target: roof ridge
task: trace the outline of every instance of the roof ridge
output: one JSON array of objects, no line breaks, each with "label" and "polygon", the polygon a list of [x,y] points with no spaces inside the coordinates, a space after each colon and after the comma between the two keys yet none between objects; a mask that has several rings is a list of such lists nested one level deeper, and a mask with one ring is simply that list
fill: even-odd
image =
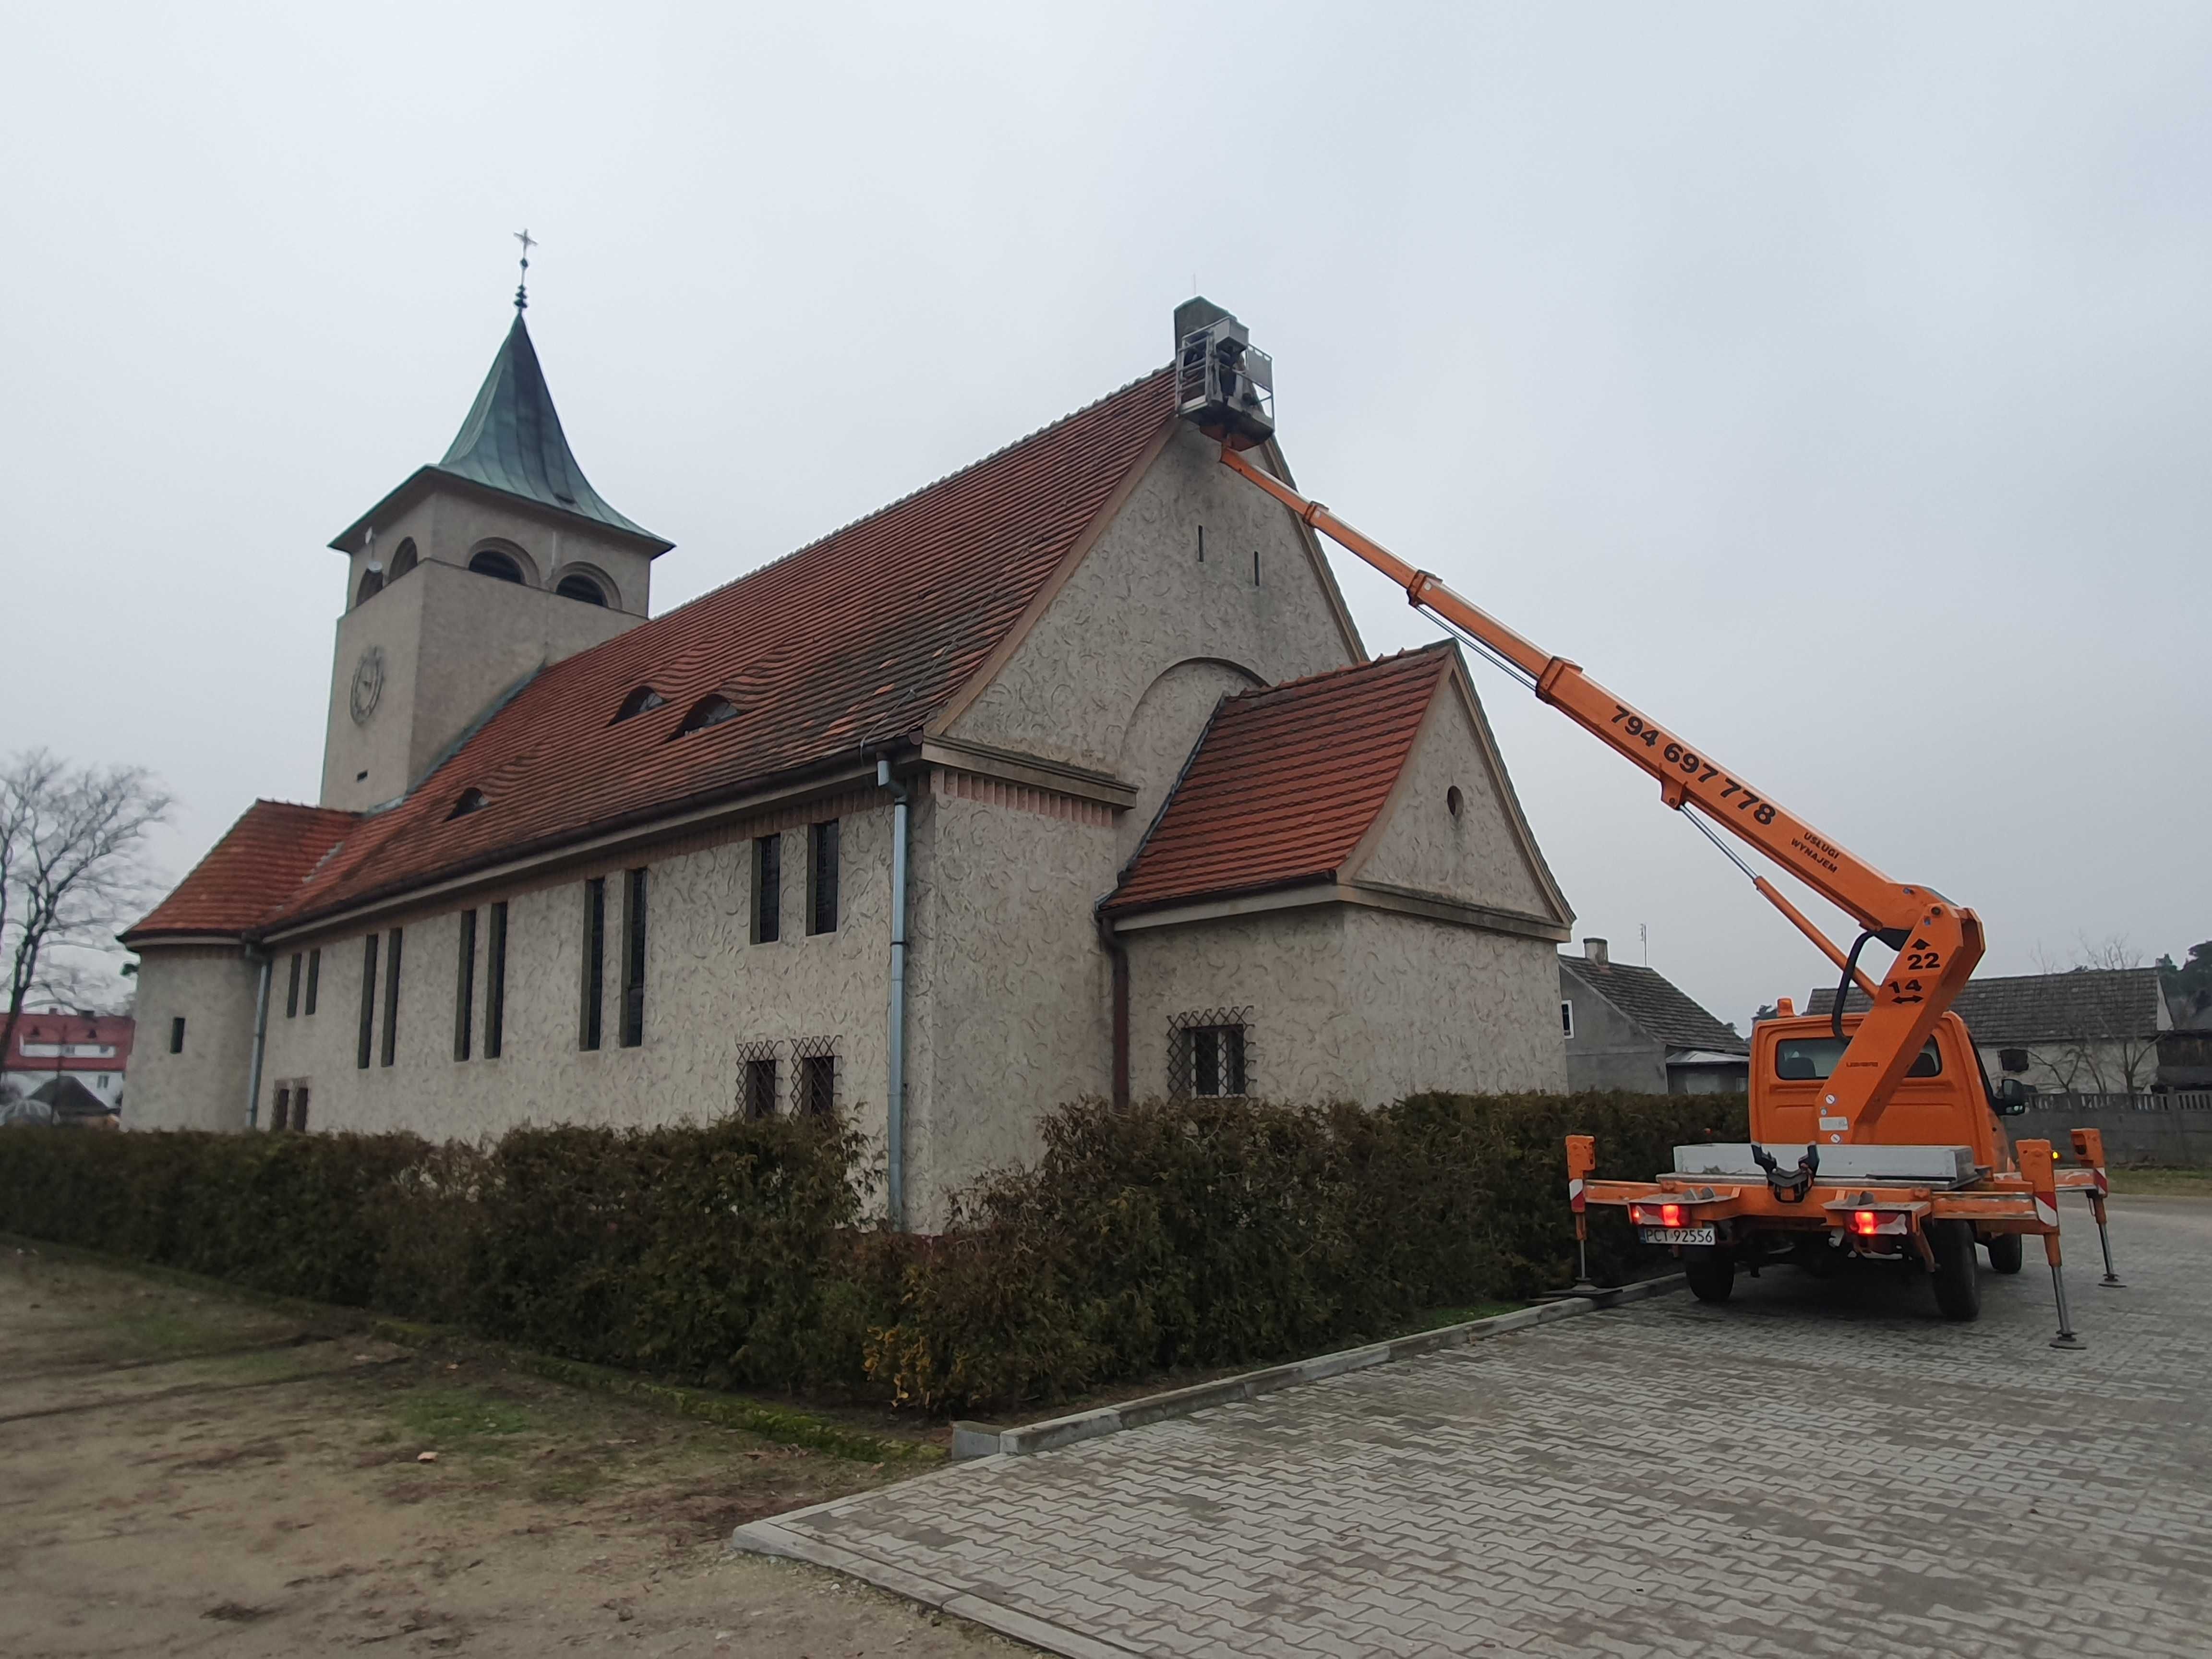
[{"label": "roof ridge", "polygon": [[1379,669],[1417,656],[1452,650],[1455,642],[1448,637],[1416,647],[1407,647],[1387,655],[1334,669],[1324,670],[1270,685],[1253,687],[1224,699],[1227,702],[1256,702],[1273,695],[1307,688],[1320,683]]}]

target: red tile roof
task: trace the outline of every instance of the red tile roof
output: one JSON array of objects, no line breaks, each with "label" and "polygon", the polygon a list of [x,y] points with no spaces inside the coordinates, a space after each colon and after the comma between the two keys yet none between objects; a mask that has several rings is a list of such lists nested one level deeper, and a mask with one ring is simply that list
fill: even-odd
[{"label": "red tile roof", "polygon": [[[495,713],[404,802],[368,816],[319,867],[298,869],[280,915],[288,922],[746,790],[921,729],[949,703],[1000,643],[1173,416],[1172,374],[1164,369],[819,541],[606,642],[547,667]],[[694,706],[716,695],[736,705],[735,717],[675,737]],[[643,685],[658,691],[665,704],[615,724],[624,698]],[[451,808],[465,790],[482,790],[487,804],[456,819]],[[198,870],[148,925],[202,883]]]},{"label": "red tile roof", "polygon": [[1336,874],[1374,823],[1407,761],[1425,712],[1455,659],[1450,644],[1440,644],[1225,699],[1105,908],[1115,913],[1330,878]]},{"label": "red tile roof", "polygon": [[362,821],[356,814],[264,799],[256,801],[156,908],[122,936],[127,945],[164,936],[216,933],[242,936],[264,921],[298,889],[320,860]]},{"label": "red tile roof", "polygon": [[[129,1056],[136,1023],[131,1016],[78,1013],[49,1009],[42,1012],[27,1010],[20,1016],[13,1048],[0,1062],[9,1071],[36,1073],[120,1071]],[[26,1046],[112,1048],[112,1054],[27,1054]]]}]

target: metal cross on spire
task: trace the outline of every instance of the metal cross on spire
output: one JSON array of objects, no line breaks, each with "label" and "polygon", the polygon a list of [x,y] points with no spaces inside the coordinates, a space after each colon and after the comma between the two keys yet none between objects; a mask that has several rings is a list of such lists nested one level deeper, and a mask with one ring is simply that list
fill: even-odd
[{"label": "metal cross on spire", "polygon": [[526,228],[513,234],[521,246],[520,276],[514,301],[515,307],[519,313],[526,308],[526,278],[529,264],[529,252],[532,246],[540,245],[530,234]]}]

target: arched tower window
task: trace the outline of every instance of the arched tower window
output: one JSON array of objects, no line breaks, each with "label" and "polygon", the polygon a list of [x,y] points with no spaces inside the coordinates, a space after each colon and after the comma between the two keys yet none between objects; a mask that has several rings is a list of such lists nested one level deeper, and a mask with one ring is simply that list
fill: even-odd
[{"label": "arched tower window", "polygon": [[373,568],[364,572],[357,589],[355,603],[356,606],[365,603],[381,590],[386,580],[382,572]]},{"label": "arched tower window", "polygon": [[473,555],[469,562],[469,569],[500,580],[519,584],[524,581],[523,571],[516,560],[506,553],[495,549],[486,549]]},{"label": "arched tower window", "polygon": [[557,595],[605,608],[608,600],[598,583],[590,577],[580,573],[572,573],[562,577],[556,590]]},{"label": "arched tower window", "polygon": [[412,570],[418,562],[416,545],[410,538],[403,539],[393,556],[386,580],[395,581]]}]

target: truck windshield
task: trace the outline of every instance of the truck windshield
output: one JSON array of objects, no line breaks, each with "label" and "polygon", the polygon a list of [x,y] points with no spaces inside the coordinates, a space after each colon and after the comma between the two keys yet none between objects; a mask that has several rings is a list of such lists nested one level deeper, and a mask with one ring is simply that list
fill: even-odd
[{"label": "truck windshield", "polygon": [[[1820,1080],[1830,1077],[1848,1045],[1831,1036],[1779,1038],[1775,1049],[1775,1075],[1778,1080]],[[1937,1045],[1932,1037],[1911,1064],[1905,1076],[1912,1079],[1940,1076],[1942,1066]]]}]

